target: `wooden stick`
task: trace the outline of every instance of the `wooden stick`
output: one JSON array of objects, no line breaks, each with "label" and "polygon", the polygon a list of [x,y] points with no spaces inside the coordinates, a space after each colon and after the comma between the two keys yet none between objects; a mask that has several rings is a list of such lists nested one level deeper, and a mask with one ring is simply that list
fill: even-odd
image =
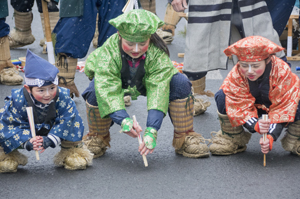
[{"label": "wooden stick", "polygon": [[43,0],[42,1],[42,7],[44,19],[45,31],[46,38],[46,42],[45,42],[47,46],[48,59],[49,63],[54,64],[55,64],[54,53],[53,45],[52,42],[51,33],[50,22],[48,10],[47,2]]},{"label": "wooden stick", "polygon": [[[268,120],[268,115],[267,114],[263,114],[262,117],[263,120],[266,121]],[[266,165],[266,154],[264,154],[263,166],[265,167]],[[263,134],[263,141],[266,141],[267,137],[265,136],[268,134]]]},{"label": "wooden stick", "polygon": [[184,53],[178,53],[178,57],[181,58],[185,57],[184,56]]},{"label": "wooden stick", "polygon": [[[32,107],[26,107],[28,118],[29,122],[32,135],[32,138],[35,138],[36,136],[35,129],[34,120]],[[35,151],[36,155],[36,159],[39,160],[39,154],[37,150]]]},{"label": "wooden stick", "polygon": [[[142,155],[145,167],[148,167],[148,163],[147,160],[146,155],[142,154],[144,155]],[[143,141],[142,142],[142,138],[140,132],[138,137],[139,145],[141,145]],[[133,115],[133,122],[137,122],[135,115]]]}]

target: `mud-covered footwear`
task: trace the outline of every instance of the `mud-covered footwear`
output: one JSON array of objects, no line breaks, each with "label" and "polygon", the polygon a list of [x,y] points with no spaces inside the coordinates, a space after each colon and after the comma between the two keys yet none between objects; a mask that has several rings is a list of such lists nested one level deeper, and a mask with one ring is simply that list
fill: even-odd
[{"label": "mud-covered footwear", "polygon": [[6,36],[0,38],[0,84],[9,85],[18,85],[22,84],[23,80],[23,77],[19,75],[19,71],[16,68],[11,62],[11,58],[9,45],[9,41],[8,36]]},{"label": "mud-covered footwear", "polygon": [[7,154],[5,154],[2,147],[0,147],[0,173],[4,173],[15,172],[17,171],[18,164],[19,165],[25,166],[27,164],[28,160],[28,158],[17,150],[15,150]]},{"label": "mud-covered footwear", "polygon": [[214,155],[229,155],[234,154],[245,151],[247,147],[246,145],[249,141],[251,137],[251,133],[246,132],[243,127],[244,126],[232,127],[232,126],[227,115],[223,114],[218,113],[221,126],[221,130],[217,132],[213,132],[211,133],[212,137],[211,142],[212,143],[209,147],[210,152]]},{"label": "mud-covered footwear", "polygon": [[89,151],[82,141],[76,142],[66,141],[62,141],[61,144],[61,151],[55,155],[54,160],[55,165],[58,166],[64,166],[65,169],[72,170],[86,169],[86,167],[92,165],[93,154]]},{"label": "mud-covered footwear", "polygon": [[10,48],[15,48],[25,46],[33,43],[35,40],[34,36],[32,35],[31,24],[33,19],[33,15],[31,11],[29,12],[19,12],[15,10],[14,9],[15,28],[11,31],[9,35],[10,37],[9,42]]},{"label": "mud-covered footwear", "polygon": [[170,102],[169,109],[169,113],[173,123],[174,127],[174,132],[173,145],[176,153],[181,154],[186,157],[194,158],[205,157],[209,157],[209,152],[208,147],[204,139],[201,134],[194,132],[193,127],[193,101],[192,96],[184,99],[178,99]]}]

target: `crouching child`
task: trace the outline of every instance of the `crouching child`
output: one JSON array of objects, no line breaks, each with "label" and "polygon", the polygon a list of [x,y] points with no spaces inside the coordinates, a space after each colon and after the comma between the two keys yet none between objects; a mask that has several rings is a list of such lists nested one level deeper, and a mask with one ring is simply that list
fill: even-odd
[{"label": "crouching child", "polygon": [[[76,108],[74,101],[70,97],[69,89],[62,88],[57,86],[58,82],[58,69],[47,61],[39,57],[28,50],[26,55],[25,78],[25,84],[23,88],[12,90],[11,96],[7,97],[4,107],[0,109],[0,173],[12,172],[16,172],[18,165],[26,165],[27,161],[27,157],[19,152],[18,149],[25,149],[29,151],[36,150],[43,152],[49,147],[54,148],[60,144],[61,150],[54,158],[54,163],[58,166],[63,166],[67,169],[71,170],[84,169],[92,163],[93,155],[82,142],[82,138],[84,131],[84,127],[83,122]],[[33,107],[34,122],[37,136],[32,138],[26,107]]]}]

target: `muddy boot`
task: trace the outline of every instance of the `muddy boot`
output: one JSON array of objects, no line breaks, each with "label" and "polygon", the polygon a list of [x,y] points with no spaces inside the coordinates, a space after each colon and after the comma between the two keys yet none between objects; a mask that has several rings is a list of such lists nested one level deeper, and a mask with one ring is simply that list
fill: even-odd
[{"label": "muddy boot", "polygon": [[140,0],[141,5],[143,9],[151,12],[155,14],[156,14],[156,0]]},{"label": "muddy boot", "polygon": [[[59,19],[59,12],[49,12],[50,26],[51,32],[52,32],[56,25]],[[43,13],[40,13],[41,20],[43,29],[44,37],[44,38],[40,40],[40,46],[43,47],[43,52],[41,53],[45,54],[47,53],[47,49],[46,51],[47,46],[45,42],[46,42],[45,29],[44,21],[44,17]]]},{"label": "muddy boot", "polygon": [[193,127],[193,100],[190,96],[189,98],[175,100],[170,102],[169,109],[170,116],[172,120],[174,127],[174,132],[173,145],[176,153],[181,154],[186,157],[194,158],[203,157],[209,157],[209,152],[208,147],[204,139],[201,134],[194,132]]},{"label": "muddy boot", "polygon": [[281,140],[282,146],[286,151],[290,151],[290,152],[299,156],[300,156],[300,120],[298,120],[293,123],[289,124],[288,128],[285,135]]},{"label": "muddy boot", "polygon": [[8,36],[7,36],[0,38],[0,84],[9,85],[18,85],[22,84],[23,80],[23,77],[19,75],[19,71],[16,68],[11,62],[10,50],[9,45],[9,41]]},{"label": "muddy boot", "polygon": [[129,96],[124,96],[124,102],[126,107],[130,106],[131,104],[131,97]]},{"label": "muddy boot", "polygon": [[94,154],[94,158],[97,158],[101,156],[106,152],[108,146],[109,148],[110,146],[110,135],[109,131],[112,121],[110,118],[107,118],[101,119],[98,107],[90,105],[87,101],[86,103],[86,108],[87,116],[88,120],[89,132],[87,135],[83,136],[83,140],[84,142],[87,146],[90,151]]},{"label": "muddy boot", "polygon": [[64,166],[65,169],[72,170],[86,169],[86,167],[92,165],[93,155],[87,148],[82,141],[73,142],[69,141],[62,141],[61,144],[61,151],[56,154],[54,158],[54,162],[56,166],[60,166],[58,167]]},{"label": "muddy boot", "polygon": [[77,58],[68,57],[68,56],[63,53],[59,53],[58,56],[56,63],[56,66],[59,70],[58,76],[59,80],[59,86],[62,87],[68,88],[70,90],[70,94],[73,99],[74,96],[78,97],[80,96],[77,88],[74,81],[77,65]]},{"label": "muddy boot", "polygon": [[2,147],[0,145],[0,173],[16,172],[17,170],[18,165],[22,165],[24,166],[27,164],[28,160],[28,158],[24,155],[20,153],[17,149],[7,154],[5,154]]},{"label": "muddy boot", "polygon": [[97,48],[98,46],[98,39],[99,35],[98,26],[98,22],[99,14],[97,14],[96,23],[96,27],[94,36],[92,42],[94,47]]},{"label": "muddy boot", "polygon": [[194,114],[192,115],[197,116],[204,113],[211,104],[209,101],[201,97],[202,96],[195,95],[194,106]]},{"label": "muddy boot", "polygon": [[205,91],[206,83],[205,85],[206,77],[206,76],[203,77],[195,81],[191,81],[192,85],[193,94],[195,98],[194,107],[195,111],[194,112],[194,116],[197,116],[205,112],[207,109],[211,104],[208,100],[204,100],[205,98],[205,96],[212,97],[215,95],[210,91]]},{"label": "muddy boot", "polygon": [[210,152],[214,155],[229,155],[234,154],[245,151],[247,147],[246,145],[249,141],[251,137],[251,133],[245,132],[243,126],[233,127],[232,126],[227,115],[218,113],[219,118],[221,127],[221,130],[217,132],[213,132],[211,133],[212,137],[211,143],[212,141],[212,143],[209,148]]},{"label": "muddy boot", "polygon": [[31,11],[29,12],[19,12],[15,10],[14,11],[15,27],[10,33],[10,40],[9,42],[10,48],[15,48],[25,46],[33,43],[35,40],[34,36],[32,34],[31,28],[31,24],[33,19],[33,15]]}]

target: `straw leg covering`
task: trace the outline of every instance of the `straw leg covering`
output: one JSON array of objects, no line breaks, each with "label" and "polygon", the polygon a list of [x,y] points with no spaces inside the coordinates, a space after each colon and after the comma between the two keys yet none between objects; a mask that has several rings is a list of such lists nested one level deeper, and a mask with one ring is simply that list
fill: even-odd
[{"label": "straw leg covering", "polygon": [[19,75],[19,71],[16,68],[11,62],[11,58],[9,45],[9,41],[8,36],[6,36],[0,38],[0,84],[11,85],[18,85],[22,84],[23,80],[22,76]]},{"label": "straw leg covering", "polygon": [[72,98],[74,94],[77,97],[81,96],[80,95],[78,90],[76,86],[74,81],[77,65],[77,58],[68,57],[68,56],[62,53],[59,53],[58,56],[56,63],[56,66],[59,70],[58,79],[59,77],[59,86],[67,88],[70,90],[70,94]]},{"label": "straw leg covering", "polygon": [[300,156],[300,120],[297,121],[289,125],[285,135],[281,140],[282,146],[286,151],[289,151],[296,155]]},{"label": "straw leg covering", "polygon": [[221,126],[221,130],[217,132],[213,132],[211,133],[212,137],[211,143],[212,141],[212,143],[209,148],[210,152],[214,155],[229,155],[234,154],[245,151],[247,147],[246,145],[249,141],[251,137],[251,133],[245,132],[243,126],[233,127],[232,126],[227,115],[221,114],[218,112],[220,122]]},{"label": "straw leg covering", "polygon": [[[59,12],[49,12],[50,28],[51,32],[52,32],[57,23],[59,19]],[[40,40],[40,46],[43,47],[43,52],[41,53],[45,54],[47,53],[46,48],[47,48],[45,35],[46,35],[45,32],[44,17],[43,13],[40,13],[41,20],[43,29],[44,37],[44,38]]]},{"label": "straw leg covering", "polygon": [[21,154],[18,150],[15,150],[8,154],[5,154],[2,147],[0,145],[0,173],[3,173],[16,172],[17,170],[18,165],[22,165],[24,166],[27,164],[28,160],[28,159],[25,155]]},{"label": "straw leg covering", "polygon": [[31,28],[31,24],[33,19],[33,15],[31,11],[29,12],[19,12],[15,10],[14,9],[15,27],[10,33],[10,48],[15,48],[25,46],[33,43],[35,40],[34,36],[32,34]]},{"label": "straw leg covering", "polygon": [[97,158],[101,156],[106,152],[108,146],[109,148],[110,146],[110,136],[109,129],[111,125],[112,121],[110,118],[106,118],[102,119],[100,116],[99,110],[97,106],[93,106],[86,102],[86,108],[88,123],[89,129],[89,133],[83,137],[83,141],[87,146],[90,151],[94,154],[94,158]]},{"label": "straw leg covering", "polygon": [[193,92],[196,94],[203,95],[207,95],[209,97],[214,97],[214,94],[210,91],[205,91],[206,85],[206,76],[203,77],[197,80],[193,81],[191,81],[193,89]]},{"label": "straw leg covering", "polygon": [[174,132],[173,145],[176,153],[181,154],[186,157],[194,158],[205,157],[209,157],[209,152],[208,147],[204,139],[201,134],[194,132],[193,127],[193,100],[190,96],[189,98],[175,100],[171,102],[169,106],[170,112],[170,116],[172,120],[174,127]]},{"label": "straw leg covering", "polygon": [[162,26],[162,30],[172,33],[172,36],[176,35],[175,34],[175,30],[176,26],[180,20],[181,18],[176,11],[175,11],[170,3],[168,3],[164,19],[165,24]]},{"label": "straw leg covering", "polygon": [[210,91],[205,91],[206,83],[205,84],[206,78],[206,76],[203,77],[194,81],[192,81],[191,80],[193,93],[195,97],[194,108],[194,116],[197,116],[205,112],[207,109],[211,104],[209,101],[205,101],[201,96],[205,96],[212,97],[215,95]]},{"label": "straw leg covering", "polygon": [[93,155],[87,148],[82,141],[75,142],[67,141],[62,141],[61,144],[61,151],[55,155],[54,160],[55,165],[58,166],[64,166],[65,169],[72,170],[86,169],[86,167],[92,165]]}]

